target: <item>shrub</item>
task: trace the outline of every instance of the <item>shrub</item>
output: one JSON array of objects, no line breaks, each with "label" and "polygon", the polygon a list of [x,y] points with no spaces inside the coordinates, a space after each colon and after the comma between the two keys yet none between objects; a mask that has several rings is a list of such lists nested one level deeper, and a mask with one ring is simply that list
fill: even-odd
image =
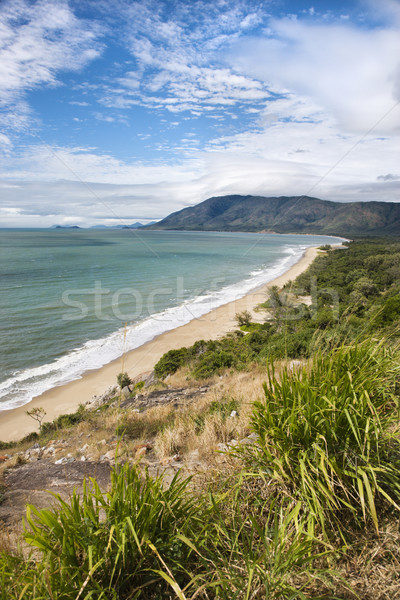
[{"label": "shrub", "polygon": [[164,354],[156,364],[154,368],[155,375],[160,379],[163,379],[169,375],[175,373],[185,362],[187,358],[188,354],[187,348],[183,347],[183,348],[171,350]]},{"label": "shrub", "polygon": [[232,353],[224,350],[216,350],[204,354],[200,359],[197,367],[194,369],[193,374],[196,378],[203,378],[211,376],[220,371],[220,369],[230,367],[234,364],[235,358]]},{"label": "shrub", "polygon": [[121,389],[131,384],[132,383],[131,379],[127,373],[126,372],[122,372],[117,375],[117,381]]},{"label": "shrub", "polygon": [[144,387],[145,385],[145,381],[140,381],[136,383],[134,387],[134,391],[137,392],[141,391]]},{"label": "shrub", "polygon": [[245,311],[238,313],[236,313],[235,317],[239,327],[245,326],[249,326],[251,322],[251,314],[249,311],[245,310]]}]

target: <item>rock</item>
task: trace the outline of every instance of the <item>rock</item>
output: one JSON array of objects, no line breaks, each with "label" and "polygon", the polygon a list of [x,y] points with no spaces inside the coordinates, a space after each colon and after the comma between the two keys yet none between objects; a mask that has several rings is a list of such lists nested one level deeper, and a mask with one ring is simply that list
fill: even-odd
[{"label": "rock", "polygon": [[79,449],[79,452],[83,454],[89,447],[90,446],[86,443],[83,447],[82,445],[82,448]]},{"label": "rock", "polygon": [[140,444],[135,446],[134,448],[135,452],[135,460],[137,460],[145,456],[153,447],[151,443],[143,443],[145,444]]},{"label": "rock", "polygon": [[80,459],[81,462],[85,462],[87,459],[83,454]]},{"label": "rock", "polygon": [[58,465],[60,464],[64,464],[68,463],[75,462],[75,457],[74,459],[71,455],[68,457],[63,457],[57,460],[56,460],[54,464]]},{"label": "rock", "polygon": [[39,448],[33,448],[33,447],[25,451],[25,457],[28,458],[38,457],[41,452],[40,446]]},{"label": "rock", "polygon": [[174,462],[182,460],[178,452],[177,454],[173,455],[174,456],[167,457],[161,460],[160,461],[160,465],[164,466],[169,465],[170,465]]},{"label": "rock", "polygon": [[143,448],[146,448],[146,450],[150,450],[154,447],[153,446],[151,443],[147,442],[146,443],[138,444],[134,446],[134,450],[136,451]]},{"label": "rock", "polygon": [[155,384],[159,381],[154,372],[153,370],[146,378],[144,381],[145,381],[144,388],[147,388]]},{"label": "rock", "polygon": [[114,461],[116,458],[116,452],[113,448],[112,450],[110,450],[100,457],[100,460],[105,460]]},{"label": "rock", "polygon": [[228,450],[228,446],[224,443],[218,443],[217,446],[217,451],[222,452],[227,452]]},{"label": "rock", "polygon": [[112,386],[112,387],[108,389],[105,393],[99,396],[93,396],[93,398],[86,404],[91,408],[97,408],[108,402],[118,394],[119,388],[116,386]]},{"label": "rock", "polygon": [[248,437],[244,438],[245,439],[240,440],[240,445],[244,446],[248,445],[252,445],[256,443],[256,439]]},{"label": "rock", "polygon": [[56,450],[54,446],[47,446],[43,453],[43,456],[54,455]]},{"label": "rock", "polygon": [[131,393],[129,386],[125,386],[121,391],[121,395],[124,396],[125,399],[128,399],[130,397]]},{"label": "rock", "polygon": [[100,441],[99,440],[98,445],[106,445],[106,443],[107,443],[105,439],[104,439]]},{"label": "rock", "polygon": [[135,453],[135,460],[138,460],[144,457],[147,453],[147,448],[145,447],[140,447],[142,448],[138,448]]}]

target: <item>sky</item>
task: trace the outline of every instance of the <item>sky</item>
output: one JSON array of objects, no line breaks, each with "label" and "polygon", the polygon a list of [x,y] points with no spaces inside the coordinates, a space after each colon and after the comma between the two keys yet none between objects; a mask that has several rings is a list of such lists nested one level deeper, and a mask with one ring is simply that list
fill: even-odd
[{"label": "sky", "polygon": [[48,227],[56,224],[86,226],[154,221],[213,196],[232,194],[312,196],[332,201],[400,201],[400,0],[318,0],[89,0],[0,0],[0,227]]}]

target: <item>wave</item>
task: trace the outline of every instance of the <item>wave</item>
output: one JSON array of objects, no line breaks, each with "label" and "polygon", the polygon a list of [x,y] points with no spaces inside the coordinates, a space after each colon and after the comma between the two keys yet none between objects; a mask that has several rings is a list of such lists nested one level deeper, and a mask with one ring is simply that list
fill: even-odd
[{"label": "wave", "polygon": [[95,340],[90,340],[51,363],[18,372],[0,384],[0,411],[11,409],[27,404],[35,397],[50,389],[80,378],[87,371],[97,369],[120,357],[126,352],[139,347],[164,333],[200,317],[218,307],[241,298],[253,290],[281,275],[300,259],[308,246],[298,246],[294,249],[289,245],[283,248],[284,256],[274,264],[251,272],[248,278],[237,283],[229,285],[217,291],[209,291],[185,301],[180,305],[171,307],[152,315],[133,325],[120,329],[105,337]]}]

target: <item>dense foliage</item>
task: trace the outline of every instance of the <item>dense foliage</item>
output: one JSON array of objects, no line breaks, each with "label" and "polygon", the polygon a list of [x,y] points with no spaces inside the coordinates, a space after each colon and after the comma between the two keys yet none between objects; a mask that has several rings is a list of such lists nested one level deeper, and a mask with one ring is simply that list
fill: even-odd
[{"label": "dense foliage", "polygon": [[[184,365],[189,365],[194,378],[208,377],[228,367],[242,369],[252,362],[265,363],[275,359],[310,357],[318,348],[327,349],[379,332],[381,336],[398,336],[400,321],[400,242],[371,240],[350,243],[346,249],[325,252],[318,257],[307,271],[280,291],[272,287],[269,299],[262,305],[268,313],[265,323],[245,325],[239,330],[218,340],[196,342],[195,346],[170,351],[162,357],[155,367],[156,375],[162,379]],[[305,296],[310,304],[305,304]]]}]

